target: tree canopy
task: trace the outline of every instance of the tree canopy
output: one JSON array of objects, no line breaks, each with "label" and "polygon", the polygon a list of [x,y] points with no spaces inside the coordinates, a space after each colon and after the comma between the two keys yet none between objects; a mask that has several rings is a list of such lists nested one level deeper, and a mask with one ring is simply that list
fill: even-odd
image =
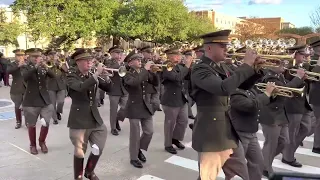
[{"label": "tree canopy", "polygon": [[126,39],[134,39],[138,38],[144,41],[150,41],[163,43],[164,42],[170,43],[176,41],[194,40],[197,35],[215,30],[211,23],[206,19],[201,19],[192,15],[184,5],[182,0],[139,0],[129,1],[107,0],[16,0],[11,7],[15,12],[22,11],[26,14],[28,20],[27,24],[34,39],[47,38],[51,40],[50,47],[70,46],[76,40],[81,39],[89,39],[95,37],[103,39],[111,35],[114,37],[122,37]]},{"label": "tree canopy", "polygon": [[5,14],[5,9],[0,9],[0,44],[3,45],[7,45],[12,44],[16,46],[17,48],[19,45],[17,39],[17,38],[23,31],[21,24],[15,19],[12,20],[14,21],[8,22],[6,17]]},{"label": "tree canopy", "polygon": [[118,6],[118,1],[114,0],[63,0],[16,0],[11,7],[15,12],[24,11],[27,18],[28,27],[31,31],[31,36],[41,36],[41,38],[49,38],[51,41],[50,46],[58,47],[64,44],[68,45],[79,38],[86,37],[93,37],[96,31],[100,31],[104,29],[109,30],[110,28],[113,11]]}]

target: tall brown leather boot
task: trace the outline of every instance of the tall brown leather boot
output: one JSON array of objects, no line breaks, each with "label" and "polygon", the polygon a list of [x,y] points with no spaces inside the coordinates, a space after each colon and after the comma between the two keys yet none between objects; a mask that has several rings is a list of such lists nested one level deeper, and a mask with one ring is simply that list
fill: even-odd
[{"label": "tall brown leather boot", "polygon": [[75,156],[74,157],[74,179],[77,180],[83,180],[83,166],[84,158],[79,158]]},{"label": "tall brown leather boot", "polygon": [[17,108],[15,108],[16,122],[15,130],[16,129],[17,129],[21,128],[22,118],[21,109]]},{"label": "tall brown leather boot", "polygon": [[100,157],[100,156],[93,155],[92,153],[91,153],[88,159],[87,166],[86,164],[85,172],[84,176],[89,179],[92,180],[99,180],[99,179],[94,172],[94,170],[98,161]]},{"label": "tall brown leather boot", "polygon": [[34,155],[38,154],[37,148],[36,145],[36,127],[28,127],[28,131],[30,143],[30,153]]},{"label": "tall brown leather boot", "polygon": [[48,132],[49,128],[44,126],[41,126],[41,129],[39,139],[39,145],[41,149],[41,150],[43,153],[47,153],[48,151],[48,149],[45,142]]}]

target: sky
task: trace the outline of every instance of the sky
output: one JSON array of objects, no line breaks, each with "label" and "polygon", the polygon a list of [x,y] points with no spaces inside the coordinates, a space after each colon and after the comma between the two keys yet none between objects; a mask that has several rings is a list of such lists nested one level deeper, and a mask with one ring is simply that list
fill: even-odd
[{"label": "sky", "polygon": [[[282,17],[287,22],[291,22],[297,27],[312,26],[310,18],[310,14],[315,11],[318,6],[320,11],[320,0],[185,0],[187,5],[189,9],[194,10],[213,10],[217,12],[237,17],[241,17],[245,16],[250,17]],[[0,5],[9,5],[15,0],[0,0]]]},{"label": "sky", "polygon": [[309,26],[313,26],[310,19],[310,15],[318,8],[320,13],[320,0],[186,0],[186,5],[192,10],[213,10],[217,12],[237,17],[241,17],[245,16],[250,17],[254,16],[255,17],[282,17],[285,22],[290,22],[297,27]]}]

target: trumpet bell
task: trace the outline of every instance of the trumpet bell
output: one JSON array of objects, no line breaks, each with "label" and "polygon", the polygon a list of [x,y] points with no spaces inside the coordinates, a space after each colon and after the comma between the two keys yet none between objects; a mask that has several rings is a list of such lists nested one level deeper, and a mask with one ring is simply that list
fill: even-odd
[{"label": "trumpet bell", "polygon": [[125,66],[121,66],[118,71],[118,73],[120,77],[124,77],[127,73],[127,70]]},{"label": "trumpet bell", "polygon": [[53,67],[53,63],[50,61],[49,61],[45,63],[45,66],[48,68],[52,68]]}]

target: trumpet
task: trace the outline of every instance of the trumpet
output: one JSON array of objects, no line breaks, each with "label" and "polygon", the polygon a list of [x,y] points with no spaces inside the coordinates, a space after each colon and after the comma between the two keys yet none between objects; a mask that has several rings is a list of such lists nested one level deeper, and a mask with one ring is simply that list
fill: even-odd
[{"label": "trumpet", "polygon": [[[311,72],[309,71],[305,71],[306,76],[307,74],[307,79],[313,81],[320,81],[320,73]],[[288,70],[290,75],[297,77],[297,73],[293,73],[298,71],[296,70],[298,69],[286,69]]]},{"label": "trumpet", "polygon": [[112,72],[111,73],[111,74],[107,76],[113,77],[114,76],[114,72],[117,72],[120,77],[124,77],[127,73],[127,70],[125,66],[120,66],[119,69],[108,68],[104,67],[104,70]]},{"label": "trumpet", "polygon": [[61,64],[65,64],[66,63],[66,59],[64,58],[58,60]]},{"label": "trumpet", "polygon": [[168,64],[155,64],[151,65],[151,72],[160,72],[164,70],[161,68],[165,68],[169,71],[172,71],[174,67],[174,64],[170,62],[166,63]]},{"label": "trumpet", "polygon": [[42,65],[46,67],[44,68],[52,68],[54,66],[52,62],[50,61],[46,61],[48,62],[43,62]]},{"label": "trumpet", "polygon": [[[283,86],[275,86],[277,90],[275,91],[273,95],[276,96],[291,97],[289,98],[295,97],[295,94],[299,94],[302,98],[304,94],[304,88],[306,87],[298,88],[291,88]],[[254,85],[258,88],[257,89],[263,92],[267,91],[266,90],[267,84],[265,83],[258,83]]]}]

